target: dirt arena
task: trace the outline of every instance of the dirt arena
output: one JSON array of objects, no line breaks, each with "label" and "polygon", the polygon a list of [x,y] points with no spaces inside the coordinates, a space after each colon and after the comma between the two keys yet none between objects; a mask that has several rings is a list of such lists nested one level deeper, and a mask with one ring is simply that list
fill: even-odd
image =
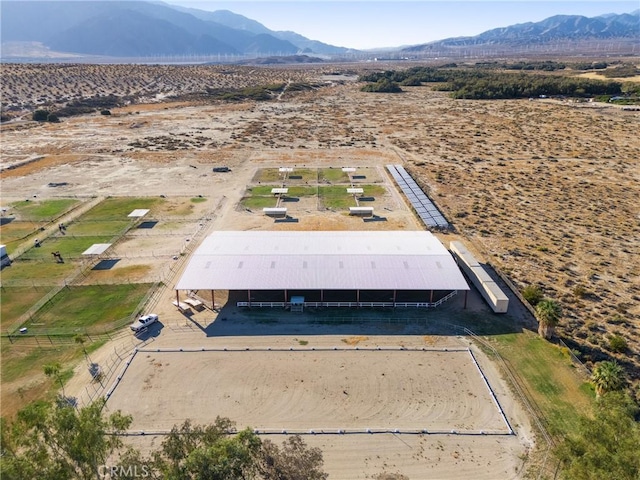
[{"label": "dirt arena", "polygon": [[[267,314],[254,318],[239,311],[228,313],[225,322],[202,311],[196,318],[203,330],[170,314],[135,355],[127,368],[125,360],[106,386],[113,392],[106,406],[110,410],[119,409],[134,416],[131,433],[145,431],[145,435],[129,437],[130,443],[145,452],[158,445],[163,437],[155,434],[189,418],[197,422],[208,422],[218,415],[231,417],[240,429],[250,425],[277,442],[284,438],[281,432],[304,434],[305,442],[323,449],[326,471],[335,479],[364,479],[381,472],[400,472],[412,478],[520,478],[524,455],[534,445],[528,421],[495,367],[467,338],[416,335],[422,328],[416,325],[326,325],[307,323],[308,315],[296,320],[282,313],[282,322],[275,325]],[[467,349],[471,349],[508,421],[506,425]],[[368,335],[352,335],[358,330]],[[508,435],[510,425],[516,434]],[[433,318],[446,318],[438,313]]]},{"label": "dirt arena", "polygon": [[433,432],[510,433],[467,349],[422,351],[362,349],[318,350],[303,347],[281,351],[264,349],[215,351],[158,351],[152,347],[139,351],[109,400],[109,407],[133,414],[133,429],[146,431],[167,430],[191,417],[192,412],[198,412],[199,421],[212,423],[219,415],[262,431],[307,433],[311,431],[333,433],[337,431],[390,430],[420,432],[424,429]]}]

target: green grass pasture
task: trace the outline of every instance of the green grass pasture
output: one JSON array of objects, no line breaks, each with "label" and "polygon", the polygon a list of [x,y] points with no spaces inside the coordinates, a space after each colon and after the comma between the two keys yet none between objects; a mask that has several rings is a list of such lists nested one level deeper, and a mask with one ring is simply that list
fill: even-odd
[{"label": "green grass pasture", "polygon": [[318,178],[320,182],[341,183],[349,184],[349,177],[347,173],[343,172],[341,168],[326,168],[322,169],[319,169]]},{"label": "green grass pasture", "polygon": [[29,237],[35,238],[40,229],[41,226],[45,225],[45,222],[38,222],[13,220],[12,222],[4,224],[0,228],[0,243],[6,245],[8,254],[10,254],[23,242],[29,240]]},{"label": "green grass pasture", "polygon": [[28,200],[11,203],[11,206],[21,219],[36,221],[50,221],[69,211],[73,207],[81,202],[76,199],[52,199],[50,200]]},{"label": "green grass pasture", "polygon": [[65,232],[67,236],[81,236],[85,235],[94,236],[103,236],[103,235],[112,237],[125,232],[128,226],[132,225],[132,221],[128,219],[118,220],[87,220],[82,217],[78,220],[68,225]]},{"label": "green grass pasture", "polygon": [[40,247],[32,247],[19,257],[24,260],[41,260],[55,262],[51,252],[59,251],[64,260],[81,257],[81,254],[92,245],[96,243],[110,243],[112,236],[81,236],[75,237],[68,235],[62,236],[49,237],[43,240]]},{"label": "green grass pasture", "polygon": [[18,287],[4,286],[0,290],[0,329],[2,333],[6,333],[6,329],[11,327],[13,323],[23,314],[50,291],[51,287],[33,286],[20,286]]},{"label": "green grass pasture", "polygon": [[33,319],[23,326],[34,326],[51,330],[68,330],[77,329],[81,331],[90,327],[104,326],[133,314],[139,303],[148,292],[152,284],[123,284],[121,285],[101,285],[73,286],[62,289],[56,296],[34,315]]},{"label": "green grass pasture", "polygon": [[112,197],[104,200],[84,214],[80,220],[85,222],[97,220],[101,221],[108,220],[131,220],[126,217],[135,209],[150,209],[152,215],[154,208],[163,203],[164,199],[152,197],[143,197],[139,198],[133,197]]},{"label": "green grass pasture", "polygon": [[289,197],[301,197],[312,196],[317,195],[318,190],[316,187],[302,186],[294,186],[290,187],[286,196]]},{"label": "green grass pasture", "polygon": [[496,349],[510,364],[524,382],[529,393],[543,415],[543,421],[552,435],[563,435],[577,430],[579,416],[589,414],[595,396],[585,379],[580,376],[573,365],[567,351],[541,338],[534,333],[526,331],[522,333],[497,335],[491,338],[492,343]]},{"label": "green grass pasture", "polygon": [[35,259],[29,260],[21,257],[12,263],[10,267],[5,267],[2,271],[2,279],[4,285],[26,285],[30,284],[35,285],[50,286],[60,284],[62,280],[70,276],[80,266],[80,262],[66,259],[64,263],[57,263],[53,256],[49,252],[50,258]]},{"label": "green grass pasture", "polygon": [[243,198],[240,203],[242,207],[250,209],[254,209],[271,208],[276,206],[277,199],[272,196],[252,196]]},{"label": "green grass pasture", "polygon": [[[357,206],[352,194],[347,193],[347,185],[333,185],[331,186],[321,186],[318,188],[321,201],[325,208],[338,209],[346,209]],[[385,187],[378,185],[363,185],[363,198],[373,198],[375,202],[375,197],[383,195],[386,191]],[[372,202],[367,200],[366,204],[370,206]]]}]

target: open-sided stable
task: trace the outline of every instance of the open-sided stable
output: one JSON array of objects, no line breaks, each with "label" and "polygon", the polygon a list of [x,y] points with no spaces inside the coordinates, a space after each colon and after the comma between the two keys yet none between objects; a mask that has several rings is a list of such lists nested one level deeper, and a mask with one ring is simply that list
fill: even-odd
[{"label": "open-sided stable", "polygon": [[306,306],[405,306],[434,307],[457,292],[470,290],[454,259],[438,239],[429,232],[418,231],[219,231],[211,234],[193,254],[182,276],[175,287],[177,293],[181,290],[202,292],[220,290],[232,291],[239,306],[278,306],[289,307],[292,296],[304,296]]}]

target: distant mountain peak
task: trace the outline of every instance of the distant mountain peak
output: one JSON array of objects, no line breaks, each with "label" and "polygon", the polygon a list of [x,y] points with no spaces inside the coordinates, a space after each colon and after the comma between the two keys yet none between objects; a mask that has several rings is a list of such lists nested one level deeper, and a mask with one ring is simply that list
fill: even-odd
[{"label": "distant mountain peak", "polygon": [[347,50],[311,40],[297,34],[282,34],[270,30],[258,22],[227,10],[220,10],[213,12],[175,6],[163,2],[98,0],[94,1],[29,1],[1,0],[0,5],[0,16],[2,20],[1,43],[22,42],[26,45],[37,41],[47,50],[77,54],[119,57],[141,57],[171,55],[233,56],[294,55],[303,51],[317,53],[337,54]]},{"label": "distant mountain peak", "polygon": [[403,52],[414,53],[438,50],[444,52],[448,49],[457,48],[479,48],[486,47],[492,49],[499,47],[519,49],[525,51],[535,49],[544,50],[544,45],[549,44],[558,45],[559,42],[596,42],[596,47],[601,42],[617,40],[622,48],[627,48],[628,53],[640,53],[640,9],[630,14],[608,14],[591,18],[580,15],[556,15],[537,22],[529,22],[491,29],[473,37],[456,37],[404,48]]}]

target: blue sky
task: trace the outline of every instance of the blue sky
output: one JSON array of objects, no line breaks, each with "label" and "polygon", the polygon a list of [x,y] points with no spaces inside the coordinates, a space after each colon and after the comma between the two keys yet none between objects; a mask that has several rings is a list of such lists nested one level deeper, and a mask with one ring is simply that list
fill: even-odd
[{"label": "blue sky", "polygon": [[277,1],[263,0],[207,1],[199,0],[164,0],[168,3],[206,10],[229,10],[257,21],[273,30],[290,30],[310,38],[334,45],[360,49],[417,44],[450,37],[475,35],[490,29],[520,23],[539,21],[557,14],[596,16],[609,13],[628,13],[640,8],[638,1],[509,1],[504,0],[492,1],[475,0],[459,1],[439,1],[417,0],[402,1],[364,0],[347,1],[301,0]]}]

